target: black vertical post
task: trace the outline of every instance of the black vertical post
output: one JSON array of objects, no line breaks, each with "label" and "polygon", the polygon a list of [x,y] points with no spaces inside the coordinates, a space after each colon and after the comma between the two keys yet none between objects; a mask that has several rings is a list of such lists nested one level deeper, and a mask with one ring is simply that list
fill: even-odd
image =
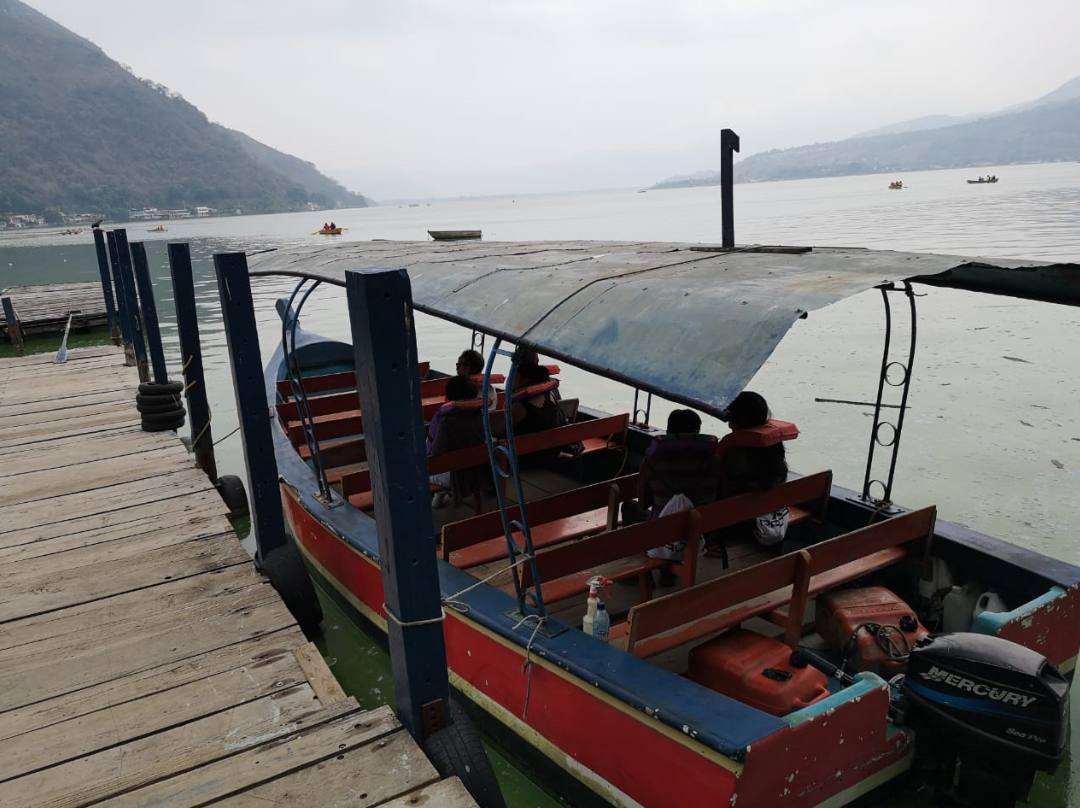
[{"label": "black vertical post", "polygon": [[721,191],[722,213],[722,245],[724,249],[735,249],[733,193],[733,152],[737,152],[741,149],[739,137],[732,129],[722,129],[721,134]]},{"label": "black vertical post", "polygon": [[155,383],[164,385],[168,380],[168,373],[163,348],[149,268],[144,244],[140,242],[131,243],[131,251],[135,276]]},{"label": "black vertical post", "polygon": [[118,319],[114,298],[113,287],[108,258],[106,250],[104,233],[96,226],[93,230],[94,245],[99,269],[108,324],[114,345],[121,345],[121,340]]},{"label": "black vertical post", "polygon": [[144,329],[138,303],[136,287],[130,252],[125,229],[115,229],[115,234],[118,260],[124,287],[125,303],[129,313],[132,344],[141,382],[148,382],[150,378],[144,336]]},{"label": "black vertical post", "polygon": [[433,534],[419,379],[415,370],[418,363],[410,283],[405,270],[347,271],[346,279],[360,408],[366,419],[365,441],[372,482],[387,618],[388,640],[393,671],[398,717],[416,738],[422,739],[443,726],[449,693],[437,565],[430,538]]},{"label": "black vertical post", "polygon": [[264,560],[271,551],[285,544],[285,532],[271,428],[272,414],[264,388],[263,372],[254,307],[245,253],[225,253],[213,255],[230,359],[244,456],[249,478],[252,528],[255,532],[258,561]]},{"label": "black vertical post", "polygon": [[191,431],[191,447],[198,465],[213,482],[217,480],[216,458],[214,454],[210,412],[206,392],[190,252],[187,243],[170,243],[167,247],[172,280],[179,338],[181,359]]},{"label": "black vertical post", "polygon": [[125,365],[134,366],[136,362],[132,337],[131,313],[127,301],[127,297],[123,281],[123,274],[120,269],[119,252],[115,231],[109,231],[106,236],[112,272],[116,287],[116,299],[118,307],[122,339],[125,353]]},{"label": "black vertical post", "polygon": [[23,356],[25,353],[25,346],[20,321],[12,303],[10,297],[5,296],[0,300],[4,313],[8,340],[13,344],[16,356]]}]

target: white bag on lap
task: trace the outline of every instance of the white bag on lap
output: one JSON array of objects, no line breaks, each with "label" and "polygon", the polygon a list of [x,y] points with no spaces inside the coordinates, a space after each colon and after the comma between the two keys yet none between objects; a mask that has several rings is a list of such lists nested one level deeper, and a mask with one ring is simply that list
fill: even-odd
[{"label": "white bag on lap", "polygon": [[[655,559],[681,562],[686,545],[684,541],[666,544],[660,547],[650,549],[647,553],[648,557]],[[695,504],[684,494],[679,493],[671,497],[657,517],[660,518],[681,512],[692,510]]]}]

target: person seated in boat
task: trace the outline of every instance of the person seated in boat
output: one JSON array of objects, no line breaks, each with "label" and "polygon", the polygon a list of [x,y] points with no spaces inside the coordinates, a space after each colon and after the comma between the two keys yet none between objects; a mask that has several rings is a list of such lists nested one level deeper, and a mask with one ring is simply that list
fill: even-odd
[{"label": "person seated in boat", "polygon": [[338,228],[335,222],[331,221],[329,227],[330,230],[334,230]]},{"label": "person seated in boat", "polygon": [[[454,376],[448,380],[446,388],[447,402],[437,410],[429,424],[427,438],[427,454],[429,458],[448,452],[479,445],[484,442],[484,432],[476,385],[466,376]],[[456,502],[485,489],[490,476],[486,467],[435,474],[431,476],[431,482],[449,490],[435,493],[432,503],[434,507],[442,507],[452,496]]]},{"label": "person seated in boat", "polygon": [[[513,382],[511,411],[515,436],[550,430],[561,424],[561,415],[556,394],[557,381],[553,384],[548,369],[538,364],[523,364],[517,368]],[[519,468],[540,468],[548,466],[560,454],[561,446],[519,456]]]},{"label": "person seated in boat", "polygon": [[[469,349],[462,352],[456,363],[456,375],[471,378],[476,384],[476,377],[482,377],[485,367],[483,356],[477,351],[473,349]],[[488,405],[490,410],[496,408],[499,394],[493,385],[489,390]]]},{"label": "person seated in boat", "polygon": [[[511,361],[516,364],[519,368],[528,365],[535,366],[539,366],[540,362],[539,354],[533,349],[525,346],[518,346],[515,350]],[[561,395],[557,386],[551,392],[553,399],[557,402],[561,400]]]},{"label": "person seated in boat", "polygon": [[701,433],[701,417],[690,409],[676,409],[669,414],[666,434],[655,437],[647,448],[639,470],[637,501],[627,501],[623,507],[623,522],[629,524],[657,517],[676,495],[683,494],[694,507],[712,502],[717,498],[720,481],[720,469],[716,455],[718,440],[716,436]]},{"label": "person seated in boat", "polygon": [[[733,430],[718,443],[717,458],[720,468],[720,496],[725,497],[754,492],[766,491],[786,481],[788,473],[784,441],[797,435],[794,425],[773,421],[765,397],[751,391],[742,391],[721,415]],[[762,545],[780,547],[786,534],[788,519],[788,509],[784,508],[726,530],[720,540],[751,534]]]},{"label": "person seated in boat", "polygon": [[322,230],[327,232],[330,228],[330,224],[326,222],[323,223]]}]

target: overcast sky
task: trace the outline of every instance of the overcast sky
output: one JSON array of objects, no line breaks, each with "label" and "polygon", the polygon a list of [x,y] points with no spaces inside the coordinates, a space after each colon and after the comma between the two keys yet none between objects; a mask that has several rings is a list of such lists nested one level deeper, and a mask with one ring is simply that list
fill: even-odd
[{"label": "overcast sky", "polygon": [[1021,2],[990,0],[834,0],[350,0],[241,2],[237,0],[30,0],[31,5],[94,43],[138,74],[174,88],[213,119],[307,160],[355,190],[380,198],[538,192],[646,185],[673,174],[716,167],[720,129],[728,125],[740,134],[744,153],[839,138],[891,122],[932,113],[983,112],[1033,98],[1080,74],[1080,1]]}]

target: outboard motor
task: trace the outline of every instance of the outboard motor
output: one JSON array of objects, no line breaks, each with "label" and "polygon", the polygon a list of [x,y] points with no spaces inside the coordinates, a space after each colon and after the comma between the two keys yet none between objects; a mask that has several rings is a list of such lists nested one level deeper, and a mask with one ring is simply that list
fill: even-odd
[{"label": "outboard motor", "polygon": [[1026,799],[1036,771],[1052,772],[1062,760],[1067,739],[1069,718],[1068,681],[1044,656],[1023,646],[998,637],[969,633],[954,633],[921,640],[911,651],[902,687],[904,722],[915,730],[916,767],[935,776],[939,784],[963,803],[982,806],[1009,806]]}]

